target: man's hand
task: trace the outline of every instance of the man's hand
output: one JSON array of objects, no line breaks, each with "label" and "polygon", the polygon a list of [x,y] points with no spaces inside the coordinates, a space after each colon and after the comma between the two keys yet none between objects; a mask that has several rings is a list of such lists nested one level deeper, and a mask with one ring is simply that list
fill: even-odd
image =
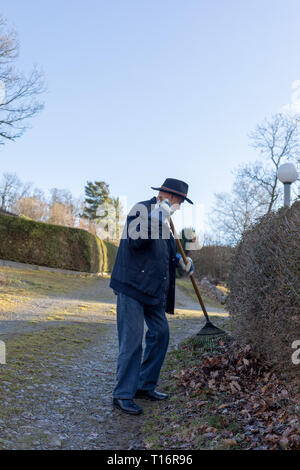
[{"label": "man's hand", "polygon": [[180,254],[176,254],[176,257],[178,261],[178,265],[190,276],[193,274],[194,270],[194,265],[192,259],[189,257],[185,258],[187,259],[187,264],[185,264],[183,259],[181,255]]},{"label": "man's hand", "polygon": [[161,211],[162,215],[163,221],[165,221],[165,219],[171,216],[174,212],[173,208],[172,208],[171,204],[168,199],[164,199],[163,201],[158,201],[154,209],[151,214],[151,216],[156,218],[159,219],[159,214]]}]

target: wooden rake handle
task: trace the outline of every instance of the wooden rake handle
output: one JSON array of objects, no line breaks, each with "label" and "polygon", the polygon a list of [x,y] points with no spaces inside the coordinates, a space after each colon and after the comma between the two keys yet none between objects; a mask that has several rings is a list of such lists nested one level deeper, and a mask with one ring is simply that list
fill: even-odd
[{"label": "wooden rake handle", "polygon": [[[192,283],[196,294],[203,312],[207,321],[210,321],[204,304],[199,290],[194,277],[193,275],[189,275],[190,279]],[[170,226],[177,244],[179,250],[185,264],[189,263],[188,262],[184,251],[179,238],[178,237],[177,233],[172,220],[170,216],[169,220],[170,222]]]}]

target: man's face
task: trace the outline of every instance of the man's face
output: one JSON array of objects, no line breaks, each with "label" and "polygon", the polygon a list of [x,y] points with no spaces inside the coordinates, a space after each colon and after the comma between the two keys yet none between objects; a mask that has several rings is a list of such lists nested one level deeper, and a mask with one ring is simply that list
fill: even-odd
[{"label": "man's face", "polygon": [[181,197],[173,194],[168,194],[168,199],[172,206],[175,211],[180,209],[180,206],[184,201],[185,200]]},{"label": "man's face", "polygon": [[184,199],[181,197],[173,194],[160,191],[158,195],[158,199],[162,200],[164,199],[168,199],[174,210],[175,211],[180,209],[180,205],[184,202]]},{"label": "man's face", "polygon": [[158,200],[159,198],[162,202],[164,199],[168,199],[175,212],[176,211],[180,209],[180,205],[184,202],[184,200],[181,196],[177,196],[174,194],[169,193],[165,193],[162,191],[160,191],[157,197]]}]

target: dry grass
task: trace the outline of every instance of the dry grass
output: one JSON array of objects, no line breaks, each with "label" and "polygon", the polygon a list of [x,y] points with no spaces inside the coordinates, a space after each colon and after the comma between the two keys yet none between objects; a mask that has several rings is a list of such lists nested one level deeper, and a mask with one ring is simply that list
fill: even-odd
[{"label": "dry grass", "polygon": [[57,295],[79,289],[83,289],[99,281],[94,275],[82,275],[61,273],[53,271],[49,271],[17,268],[5,266],[0,266],[0,313],[8,311],[12,308],[17,309],[22,307],[36,297],[47,297],[53,295]]},{"label": "dry grass", "polygon": [[[189,278],[178,278],[180,279],[176,279],[176,283],[184,293],[188,295],[191,299],[198,303],[199,303],[198,299],[195,292],[192,284]],[[212,307],[219,308],[224,308],[221,304],[210,298],[204,293],[203,292],[198,284],[202,299],[205,305]]]}]

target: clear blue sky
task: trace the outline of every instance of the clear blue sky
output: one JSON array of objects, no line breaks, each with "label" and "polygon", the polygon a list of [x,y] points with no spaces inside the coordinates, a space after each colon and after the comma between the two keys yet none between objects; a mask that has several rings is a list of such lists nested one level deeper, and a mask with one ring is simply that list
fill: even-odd
[{"label": "clear blue sky", "polygon": [[0,12],[18,32],[21,47],[18,68],[29,71],[35,62],[44,69],[48,91],[44,96],[45,110],[32,121],[32,128],[14,143],[8,143],[0,153],[0,172],[16,172],[23,181],[30,181],[45,191],[53,187],[67,188],[76,196],[82,195],[86,180],[104,180],[110,185],[112,195],[127,195],[130,204],[153,196],[150,186],[160,185],[167,176],[182,179],[190,184],[189,197],[202,205],[208,214],[216,192],[231,191],[232,169],[257,157],[250,147],[248,135],[258,123],[290,102],[292,82],[300,79],[300,0],[70,0],[58,1],[12,0],[1,2]]}]

